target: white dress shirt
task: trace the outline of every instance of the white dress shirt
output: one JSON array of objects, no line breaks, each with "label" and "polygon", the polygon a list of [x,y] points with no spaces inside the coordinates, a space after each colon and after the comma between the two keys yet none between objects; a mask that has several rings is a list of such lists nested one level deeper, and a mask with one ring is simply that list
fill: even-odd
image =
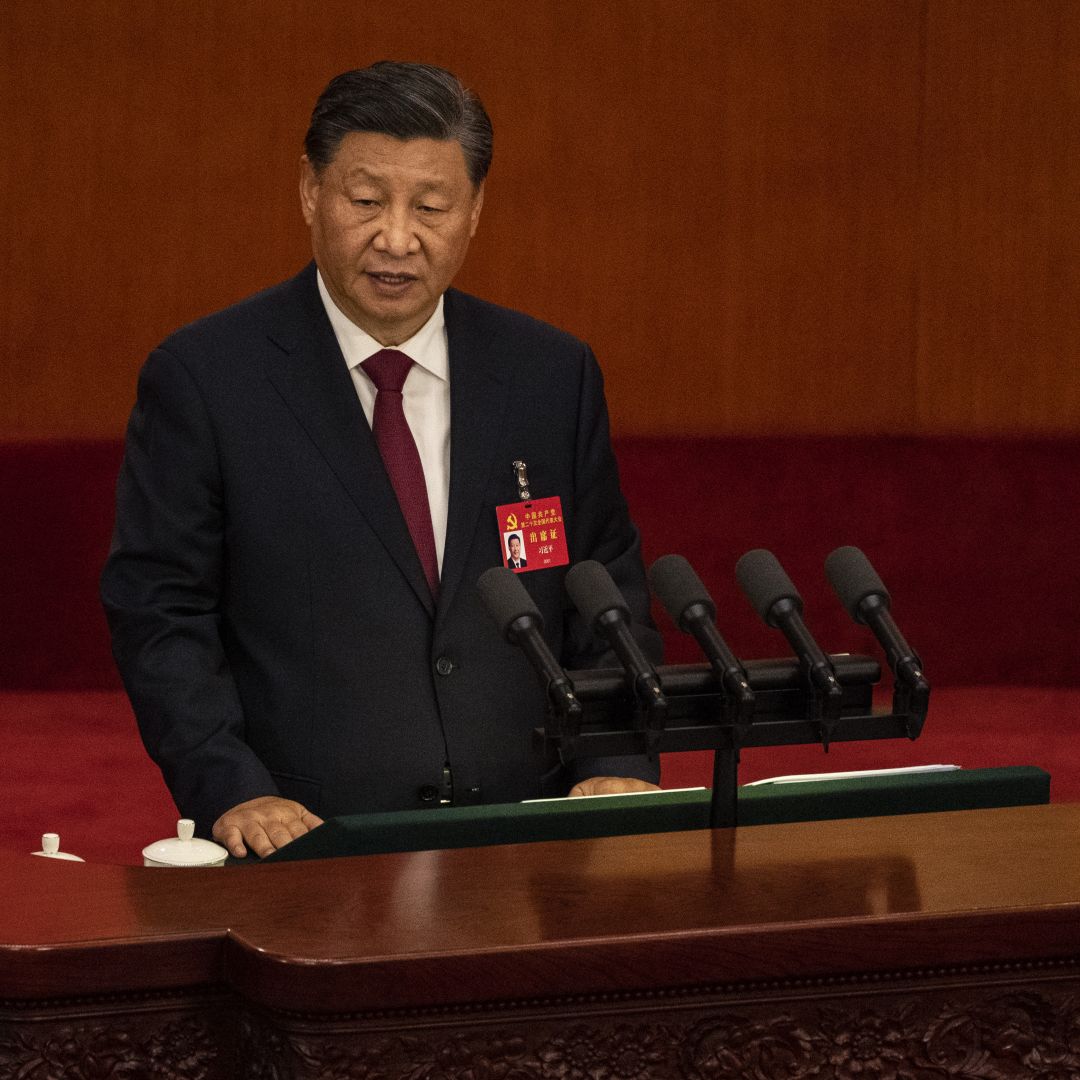
[{"label": "white dress shirt", "polygon": [[[403,410],[415,442],[424,472],[439,569],[441,574],[445,544],[449,490],[450,438],[450,393],[448,348],[442,297],[426,323],[409,339],[395,348],[415,361],[403,386]],[[370,426],[377,389],[360,364],[385,347],[354,323],[339,309],[326,288],[320,272],[317,276],[320,295],[353,380],[358,398]]]}]

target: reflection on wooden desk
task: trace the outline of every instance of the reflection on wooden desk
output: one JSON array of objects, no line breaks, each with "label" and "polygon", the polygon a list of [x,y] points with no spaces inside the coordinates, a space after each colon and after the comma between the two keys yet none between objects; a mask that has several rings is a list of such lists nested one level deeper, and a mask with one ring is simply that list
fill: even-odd
[{"label": "reflection on wooden desk", "polygon": [[[1073,1028],[1080,991],[1080,806],[1039,806],[392,854],[226,870],[179,871],[53,863],[28,857],[0,860],[0,1051],[30,1078],[46,1050],[81,1055],[79,1069],[150,1071],[168,1044],[203,1071],[175,1075],[251,1076],[537,1077],[617,1075],[616,1065],[642,1055],[636,1077],[750,1075],[775,1038],[787,1038],[785,1076],[812,1075],[862,1045],[933,1076],[934,1061],[965,1061],[976,1044],[985,1075],[1031,1077],[1034,1053]],[[1001,1037],[1005,1013],[1034,1032],[1029,1042]]]}]

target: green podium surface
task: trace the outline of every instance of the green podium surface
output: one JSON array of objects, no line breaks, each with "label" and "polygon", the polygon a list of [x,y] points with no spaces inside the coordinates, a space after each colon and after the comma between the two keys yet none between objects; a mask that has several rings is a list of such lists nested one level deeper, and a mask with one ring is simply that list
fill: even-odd
[{"label": "green podium surface", "polygon": [[[711,791],[705,789],[640,795],[614,796],[344,816],[333,819],[264,859],[263,863],[350,856],[704,829],[709,827]],[[999,768],[900,774],[744,787],[738,791],[738,824],[744,826],[1042,804],[1049,802],[1050,775],[1031,765]]]}]

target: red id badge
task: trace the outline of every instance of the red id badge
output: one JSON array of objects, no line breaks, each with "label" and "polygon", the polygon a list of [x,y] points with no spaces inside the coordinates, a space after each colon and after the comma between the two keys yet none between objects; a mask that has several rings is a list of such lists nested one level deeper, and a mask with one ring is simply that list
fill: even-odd
[{"label": "red id badge", "polygon": [[504,565],[518,573],[569,564],[569,558],[560,497],[552,497],[498,506],[496,512]]}]

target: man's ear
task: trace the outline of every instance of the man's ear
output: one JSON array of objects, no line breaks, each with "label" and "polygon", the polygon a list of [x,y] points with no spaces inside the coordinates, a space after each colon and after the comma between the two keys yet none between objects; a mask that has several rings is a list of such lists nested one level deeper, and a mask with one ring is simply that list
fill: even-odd
[{"label": "man's ear", "polygon": [[481,181],[474,193],[474,201],[471,209],[470,234],[470,239],[474,236],[477,229],[480,214],[484,199],[485,181]]},{"label": "man's ear", "polygon": [[305,153],[300,160],[301,171],[299,188],[302,212],[306,224],[310,227],[313,219],[318,197],[320,185],[320,178],[315,168]]}]

